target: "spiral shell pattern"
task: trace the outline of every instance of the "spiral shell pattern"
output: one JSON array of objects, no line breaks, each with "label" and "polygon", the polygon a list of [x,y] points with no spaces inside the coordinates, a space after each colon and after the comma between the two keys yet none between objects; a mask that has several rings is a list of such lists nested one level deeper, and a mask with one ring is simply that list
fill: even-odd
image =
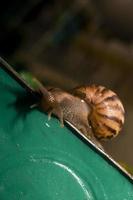
[{"label": "spiral shell pattern", "polygon": [[87,103],[91,106],[92,110],[91,114],[88,118],[90,124],[93,130],[95,136],[99,139],[109,139],[118,135],[124,123],[124,115],[125,113],[124,108],[117,94],[110,90],[102,86],[90,85],[92,86],[86,86],[75,88],[74,92],[75,94],[77,93],[81,95]]}]

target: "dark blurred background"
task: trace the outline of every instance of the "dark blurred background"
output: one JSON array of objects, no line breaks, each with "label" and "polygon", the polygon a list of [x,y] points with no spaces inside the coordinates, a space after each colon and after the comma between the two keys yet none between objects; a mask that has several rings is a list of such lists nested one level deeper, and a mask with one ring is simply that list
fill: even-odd
[{"label": "dark blurred background", "polygon": [[117,160],[133,166],[133,158],[132,154],[133,150],[133,69],[133,0],[77,0],[73,1],[67,0],[25,0],[13,1],[5,0],[0,7],[0,53],[11,65],[16,67],[17,71],[29,71],[45,84],[48,84],[60,87],[65,89],[69,89],[82,84],[89,84],[94,83],[103,85],[117,92],[125,105],[126,115],[126,120],[124,128],[120,136],[115,139],[108,142],[104,143],[106,150]]}]

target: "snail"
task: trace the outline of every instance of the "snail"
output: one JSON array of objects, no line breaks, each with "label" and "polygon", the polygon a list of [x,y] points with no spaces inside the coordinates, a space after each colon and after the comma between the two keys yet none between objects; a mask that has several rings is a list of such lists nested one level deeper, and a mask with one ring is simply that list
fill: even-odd
[{"label": "snail", "polygon": [[42,110],[48,112],[49,119],[52,113],[53,114],[58,117],[63,127],[63,120],[67,120],[83,133],[84,135],[90,139],[95,143],[101,148],[101,143],[100,145],[99,140],[104,140],[116,137],[119,133],[124,123],[124,112],[125,114],[124,108],[118,96],[112,90],[108,89],[103,86],[98,86],[94,85],[77,87],[68,92],[63,90],[59,88],[45,88],[40,84],[39,89],[40,87],[40,92],[42,96],[39,105]]},{"label": "snail", "polygon": [[90,85],[92,86],[82,86],[75,88],[68,92],[63,90],[59,88],[45,87],[36,79],[34,79],[39,88],[39,91],[35,91],[26,84],[24,80],[21,79],[17,73],[5,60],[0,57],[0,62],[2,65],[1,67],[12,77],[23,87],[35,97],[39,93],[39,102],[35,105],[31,105],[31,108],[35,106],[39,106],[42,111],[48,112],[49,119],[52,113],[58,117],[60,121],[62,126],[63,126],[64,119],[68,121],[72,124],[78,129],[87,137],[90,139],[101,148],[103,149],[98,140],[105,139],[109,139],[117,136],[119,133],[124,123],[124,115],[125,113],[124,108],[117,94],[110,90],[102,86]]}]

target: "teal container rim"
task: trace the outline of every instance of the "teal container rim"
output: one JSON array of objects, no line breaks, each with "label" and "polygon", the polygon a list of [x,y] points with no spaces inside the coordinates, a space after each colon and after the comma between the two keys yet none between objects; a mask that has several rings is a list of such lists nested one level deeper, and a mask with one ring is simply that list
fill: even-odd
[{"label": "teal container rim", "polygon": [[[88,146],[97,153],[101,156],[110,164],[114,167],[123,175],[132,183],[133,183],[133,175],[132,175],[116,161],[107,153],[103,150],[101,149],[95,144],[90,140],[80,131],[72,124],[69,121],[65,120],[65,124],[70,130],[71,128],[71,132],[74,134]],[[38,99],[40,98],[39,94],[21,78],[17,72],[2,58],[0,56],[0,61],[1,65],[0,67],[7,73],[19,84],[28,92],[34,97],[32,98]]]},{"label": "teal container rim", "polygon": [[72,133],[74,134],[88,146],[97,153],[101,156],[110,164],[114,167],[123,175],[133,184],[133,175],[132,175],[123,167],[116,161],[105,151],[101,149],[94,143],[90,140],[79,130],[72,124],[69,121],[65,120],[65,124],[70,130],[71,128]]}]

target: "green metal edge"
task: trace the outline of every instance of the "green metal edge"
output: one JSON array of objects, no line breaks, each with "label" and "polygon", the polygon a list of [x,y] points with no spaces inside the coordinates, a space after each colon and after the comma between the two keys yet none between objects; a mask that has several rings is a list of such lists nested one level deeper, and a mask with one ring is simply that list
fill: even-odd
[{"label": "green metal edge", "polygon": [[[84,138],[84,141],[78,137],[80,133],[83,139],[82,133],[81,133],[73,127],[71,131],[67,126],[62,129],[58,120],[54,118],[48,121],[47,116],[36,109],[32,110],[25,109],[23,102],[19,108],[17,104],[19,97],[25,95],[25,90],[20,86],[2,70],[0,70],[0,89],[1,93],[0,98],[0,111],[1,115],[0,124],[0,199],[5,200],[11,199],[16,200],[20,199],[27,200],[36,199],[40,200],[44,199],[53,200],[59,199],[63,200],[67,199],[76,200],[80,199],[99,200],[129,200],[133,199],[133,184],[129,181],[128,176],[123,169],[120,170],[118,165],[105,153],[98,149],[89,141]],[[74,131],[77,135],[73,134]]]}]

